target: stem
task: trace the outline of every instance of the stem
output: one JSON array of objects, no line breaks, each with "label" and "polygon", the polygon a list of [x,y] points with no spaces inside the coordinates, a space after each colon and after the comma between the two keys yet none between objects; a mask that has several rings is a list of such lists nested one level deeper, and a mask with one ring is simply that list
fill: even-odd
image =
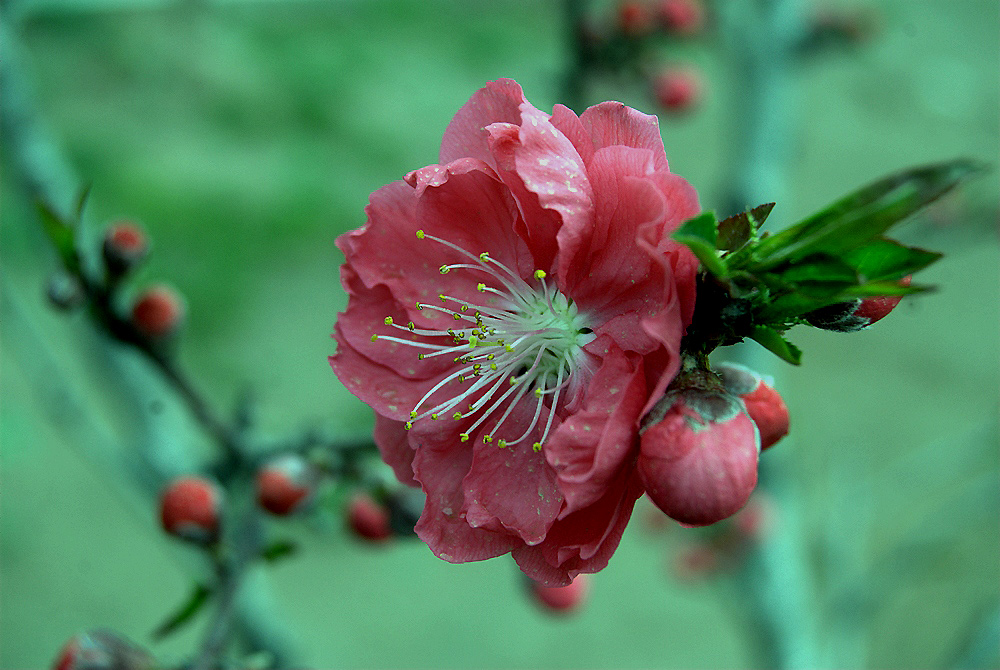
[{"label": "stem", "polygon": [[586,26],[586,0],[563,0],[563,8],[565,20],[565,31],[570,60],[564,78],[562,102],[578,114],[585,103],[585,81],[589,58],[589,47],[587,43]]}]

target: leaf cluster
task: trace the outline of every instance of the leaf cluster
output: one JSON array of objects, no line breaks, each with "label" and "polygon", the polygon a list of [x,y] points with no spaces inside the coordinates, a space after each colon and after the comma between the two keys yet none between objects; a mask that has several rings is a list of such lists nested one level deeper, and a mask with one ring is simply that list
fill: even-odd
[{"label": "leaf cluster", "polygon": [[790,363],[799,364],[802,352],[782,336],[790,326],[807,323],[806,316],[821,308],[875,296],[898,296],[931,290],[931,286],[901,284],[901,280],[940,259],[940,253],[904,245],[885,236],[890,228],[926,206],[963,181],[984,171],[983,166],[970,160],[960,159],[910,169],[892,174],[843,197],[818,212],[776,234],[759,232],[775,205],[769,202],[719,221],[712,212],[705,212],[683,224],[672,237],[687,246],[701,262],[695,317],[685,341],[686,348],[706,353],[721,345],[732,344],[749,337]]}]

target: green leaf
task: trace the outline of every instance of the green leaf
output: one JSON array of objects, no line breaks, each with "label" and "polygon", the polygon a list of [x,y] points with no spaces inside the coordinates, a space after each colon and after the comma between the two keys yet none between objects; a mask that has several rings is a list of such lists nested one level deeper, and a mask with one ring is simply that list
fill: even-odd
[{"label": "green leaf", "polygon": [[290,541],[279,540],[266,547],[261,553],[261,558],[267,562],[272,563],[292,555],[297,552],[298,548],[296,544]]},{"label": "green leaf", "polygon": [[780,273],[780,277],[783,282],[795,284],[806,282],[828,282],[849,285],[857,284],[859,280],[858,273],[853,267],[836,257],[823,254],[817,254],[806,258]]},{"label": "green leaf", "polygon": [[74,212],[74,221],[78,223],[82,220],[83,211],[89,198],[92,188],[92,184],[85,184],[80,190],[75,201]]},{"label": "green leaf", "polygon": [[913,247],[907,247],[887,238],[878,237],[859,248],[846,252],[843,256],[843,260],[857,271],[859,275],[869,280],[898,279],[924,268],[942,257],[942,254]]},{"label": "green leaf", "polygon": [[700,239],[708,243],[714,250],[716,246],[717,234],[717,222],[714,213],[710,212],[704,212],[695,217],[688,220],[677,229],[674,234],[675,239],[679,236],[686,237],[692,237]]},{"label": "green leaf", "polygon": [[156,640],[160,640],[175,632],[193,618],[208,602],[212,593],[211,589],[201,584],[196,584],[190,595],[183,605],[152,633],[152,637]]},{"label": "green leaf", "polygon": [[719,258],[716,248],[717,231],[716,230],[717,222],[713,212],[704,212],[698,216],[688,220],[672,235],[674,240],[688,246],[708,272],[719,277],[726,277],[728,273],[724,262]]},{"label": "green leaf", "polygon": [[801,357],[802,353],[800,349],[788,341],[776,330],[768,326],[754,325],[750,334],[751,339],[757,342],[784,360],[792,364],[797,365],[801,364]]},{"label": "green leaf", "polygon": [[718,249],[732,252],[738,250],[751,240],[754,234],[769,215],[775,204],[773,202],[760,205],[749,210],[729,217],[719,222],[716,245]]},{"label": "green leaf", "polygon": [[891,227],[947,192],[961,181],[982,172],[985,167],[976,162],[961,159],[907,170],[891,175],[857,191],[832,204],[822,211],[786,230],[762,240],[755,250],[760,267],[765,269],[792,262],[815,253],[826,253],[837,257],[853,250],[880,236]]},{"label": "green leaf", "polygon": [[840,295],[846,300],[858,297],[863,298],[869,297],[907,295],[935,290],[933,286],[919,285],[903,285],[893,281],[874,281],[846,288]]},{"label": "green leaf", "polygon": [[73,228],[65,222],[55,210],[44,201],[38,200],[35,205],[43,228],[53,245],[67,271],[73,274],[78,274],[80,266],[79,259],[75,246],[75,240]]}]

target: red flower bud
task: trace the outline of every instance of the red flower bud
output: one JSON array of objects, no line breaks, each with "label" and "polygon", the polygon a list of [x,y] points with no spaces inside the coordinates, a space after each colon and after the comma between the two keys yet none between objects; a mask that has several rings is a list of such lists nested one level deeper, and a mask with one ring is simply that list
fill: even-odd
[{"label": "red flower bud", "polygon": [[702,30],[704,23],[704,8],[698,0],[661,0],[657,7],[656,16],[663,30],[668,33],[676,35],[688,36],[696,34]]},{"label": "red flower bud", "polygon": [[675,555],[672,567],[675,578],[684,581],[693,581],[704,578],[717,572],[720,566],[718,551],[713,547],[705,545],[697,545],[684,548]]},{"label": "red flower bud", "polygon": [[528,579],[528,588],[535,602],[550,612],[564,614],[576,609],[582,605],[586,598],[589,588],[590,575],[586,574],[578,574],[571,583],[565,586],[545,586],[538,582]]},{"label": "red flower bud", "polygon": [[722,390],[689,388],[668,392],[646,417],[641,434],[637,469],[648,496],[665,514],[686,525],[698,526],[711,524],[733,515],[746,503],[757,482],[757,464],[761,441],[757,428],[737,397]]},{"label": "red flower bud", "polygon": [[105,234],[103,246],[103,254],[109,273],[113,276],[120,276],[138,264],[145,257],[148,250],[148,240],[142,229],[136,224],[130,221],[123,220],[114,223],[108,228]]},{"label": "red flower bud", "polygon": [[715,366],[715,370],[722,379],[727,391],[740,397],[744,404],[747,412],[759,429],[762,450],[772,446],[789,432],[789,414],[786,405],[778,392],[762,380],[760,375],[747,367],[733,363],[722,363]]},{"label": "red flower bud", "polygon": [[147,337],[160,338],[171,334],[175,332],[183,318],[184,312],[184,306],[179,296],[173,289],[161,285],[149,289],[142,293],[132,308],[132,321],[136,328]]},{"label": "red flower bud", "polygon": [[313,492],[318,482],[318,472],[303,458],[297,454],[287,454],[278,457],[262,466],[258,472],[256,479],[257,498],[261,507],[271,513],[280,516],[285,516],[301,508]]},{"label": "red flower bud", "polygon": [[349,502],[347,510],[348,523],[355,535],[366,540],[377,542],[385,541],[392,536],[392,529],[390,523],[390,515],[388,510],[366,493],[357,493]]},{"label": "red flower bud", "polygon": [[110,632],[95,630],[75,635],[65,644],[52,666],[53,670],[149,670],[155,666],[152,657],[144,650]]},{"label": "red flower bud", "polygon": [[[822,329],[840,332],[854,332],[864,329],[888,315],[899,303],[903,296],[878,296],[830,305],[811,312],[805,315],[805,319],[809,324]],[[899,283],[903,286],[909,286],[911,282],[911,276],[906,276]]]},{"label": "red flower bud", "polygon": [[701,97],[701,79],[699,73],[692,68],[680,67],[674,67],[664,71],[653,79],[652,83],[654,96],[659,103],[665,110],[673,112],[684,112],[692,109]]},{"label": "red flower bud", "polygon": [[160,513],[162,526],[169,533],[186,540],[198,543],[207,543],[215,540],[218,536],[220,511],[223,493],[215,483],[203,477],[197,476],[183,476],[173,480],[161,495],[161,506]]},{"label": "red flower bud", "polygon": [[621,33],[629,37],[640,37],[651,32],[652,29],[651,18],[647,9],[643,3],[635,1],[626,1],[620,3],[618,9],[618,22]]}]

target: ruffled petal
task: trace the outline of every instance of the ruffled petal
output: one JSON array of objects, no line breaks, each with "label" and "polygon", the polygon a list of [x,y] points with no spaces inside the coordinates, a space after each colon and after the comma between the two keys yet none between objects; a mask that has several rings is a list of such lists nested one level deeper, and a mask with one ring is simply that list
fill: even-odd
[{"label": "ruffled petal", "polygon": [[456,114],[445,131],[440,149],[439,160],[442,164],[466,157],[476,158],[496,167],[488,143],[485,127],[492,123],[503,122],[516,124],[520,122],[520,105],[525,102],[523,91],[518,83],[510,79],[500,79],[488,84],[474,94],[470,99]]},{"label": "ruffled petal", "polygon": [[418,488],[420,484],[413,477],[413,461],[416,453],[409,443],[408,432],[404,428],[403,422],[391,420],[376,413],[373,438],[385,462],[392,467],[397,478],[401,483]]},{"label": "ruffled petal", "polygon": [[642,113],[619,102],[608,101],[598,104],[587,109],[580,116],[580,121],[589,132],[595,152],[607,147],[621,146],[649,150],[652,154],[655,171],[667,172],[669,168],[656,116]]}]

